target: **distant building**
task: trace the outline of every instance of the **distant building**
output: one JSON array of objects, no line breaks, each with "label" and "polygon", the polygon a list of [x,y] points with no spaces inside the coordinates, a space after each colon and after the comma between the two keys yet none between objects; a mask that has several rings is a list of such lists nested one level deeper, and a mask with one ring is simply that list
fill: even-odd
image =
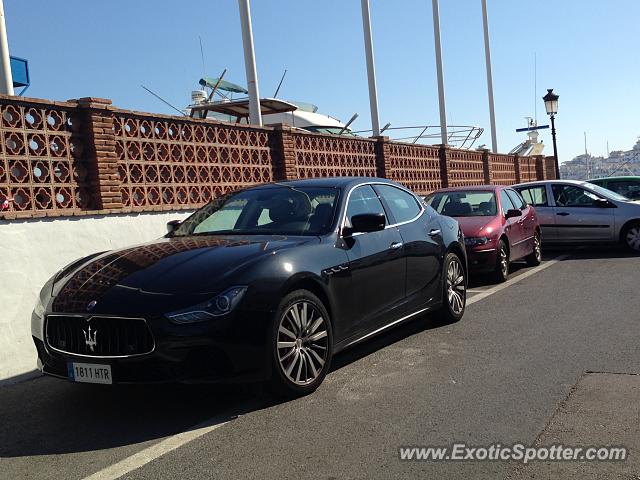
[{"label": "distant building", "polygon": [[569,161],[565,162],[560,165],[561,178],[566,179],[584,180],[590,178],[599,178],[620,175],[635,175],[640,176],[640,136],[632,149],[627,151],[611,151],[608,157],[595,157],[588,154],[581,154]]}]

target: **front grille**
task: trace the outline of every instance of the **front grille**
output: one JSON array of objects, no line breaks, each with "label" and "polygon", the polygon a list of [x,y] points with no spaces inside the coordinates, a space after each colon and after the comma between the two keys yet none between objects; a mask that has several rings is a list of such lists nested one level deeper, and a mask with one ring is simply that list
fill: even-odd
[{"label": "front grille", "polygon": [[154,350],[154,341],[150,329],[144,319],[121,318],[117,317],[48,315],[46,323],[46,332],[47,344],[53,349],[61,352],[94,357],[117,357],[141,355],[149,353]]}]

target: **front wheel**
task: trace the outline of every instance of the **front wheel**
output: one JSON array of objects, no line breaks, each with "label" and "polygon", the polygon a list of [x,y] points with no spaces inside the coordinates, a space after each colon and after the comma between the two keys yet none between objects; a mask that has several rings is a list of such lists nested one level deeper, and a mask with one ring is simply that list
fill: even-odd
[{"label": "front wheel", "polygon": [[272,352],[272,374],[271,387],[275,393],[287,396],[299,396],[311,393],[321,384],[330,366],[332,356],[333,340],[331,324],[327,310],[320,299],[308,290],[296,290],[283,298],[275,315],[273,325],[271,346]]},{"label": "front wheel", "polygon": [[540,235],[537,231],[534,237],[534,247],[532,253],[526,257],[526,261],[529,266],[537,266],[541,264],[542,260],[541,241]]},{"label": "front wheel", "polygon": [[640,253],[640,222],[635,222],[626,227],[625,228],[622,233],[621,236],[622,241],[627,248],[629,250],[635,253]]},{"label": "front wheel", "polygon": [[498,244],[496,260],[496,264],[494,272],[495,278],[498,283],[503,283],[508,279],[509,271],[509,252],[505,242],[502,238]]},{"label": "front wheel", "polygon": [[464,314],[466,303],[466,292],[467,282],[465,270],[461,259],[454,253],[448,253],[445,259],[442,282],[443,286],[442,299],[442,304],[436,314],[436,316],[441,323],[448,324],[456,322],[460,320]]}]

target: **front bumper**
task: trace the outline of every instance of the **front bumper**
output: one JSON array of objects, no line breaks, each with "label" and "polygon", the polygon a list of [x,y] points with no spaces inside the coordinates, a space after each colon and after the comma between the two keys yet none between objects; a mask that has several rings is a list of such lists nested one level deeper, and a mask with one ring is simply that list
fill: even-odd
[{"label": "front bumper", "polygon": [[187,325],[173,325],[165,317],[148,320],[155,343],[155,349],[150,354],[120,358],[103,358],[59,352],[52,349],[45,339],[44,320],[32,317],[32,323],[42,323],[41,328],[33,328],[33,338],[38,354],[38,365],[43,374],[68,379],[68,364],[72,362],[91,363],[110,366],[114,384],[147,383],[227,383],[261,381],[271,377],[269,346],[271,318],[270,313],[240,312],[213,321]]},{"label": "front bumper", "polygon": [[470,269],[477,272],[482,271],[490,271],[495,269],[497,261],[497,249],[492,247],[480,246],[473,249],[467,247],[468,264]]}]

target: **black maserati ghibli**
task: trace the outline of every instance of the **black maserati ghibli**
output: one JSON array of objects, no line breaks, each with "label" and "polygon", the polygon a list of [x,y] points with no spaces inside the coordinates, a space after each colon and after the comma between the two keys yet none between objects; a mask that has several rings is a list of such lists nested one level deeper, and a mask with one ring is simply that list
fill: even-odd
[{"label": "black maserati ghibli", "polygon": [[456,220],[440,215],[406,188],[384,179],[343,177],[315,179],[266,184],[240,190],[215,199],[182,222],[169,222],[167,236],[152,242],[119,250],[93,254],[64,267],[44,285],[32,316],[32,332],[41,372],[77,382],[100,383],[268,381],[274,389],[291,394],[305,394],[317,388],[329,370],[333,354],[430,310],[444,322],[458,321],[465,311],[467,267],[463,237]]}]

